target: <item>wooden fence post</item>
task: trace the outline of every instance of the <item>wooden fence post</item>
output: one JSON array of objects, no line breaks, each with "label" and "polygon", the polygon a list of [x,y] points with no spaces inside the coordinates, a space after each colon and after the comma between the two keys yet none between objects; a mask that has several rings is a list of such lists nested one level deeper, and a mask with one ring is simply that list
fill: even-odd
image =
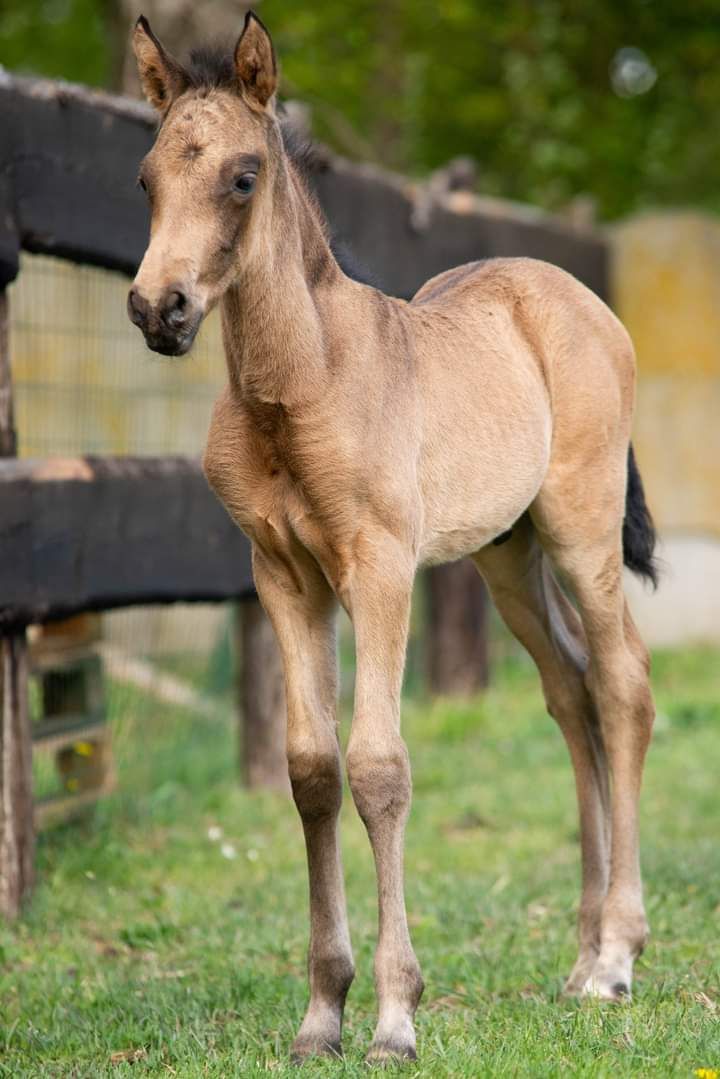
[{"label": "wooden fence post", "polygon": [[486,686],[488,681],[487,630],[487,596],[485,586],[473,564],[468,559],[456,563],[434,567],[426,572],[427,619],[426,624],[426,662],[427,680],[430,691],[438,695],[471,696]]},{"label": "wooden fence post", "polygon": [[0,636],[0,696],[1,716],[0,739],[0,915],[11,919],[19,913],[23,899],[32,887],[34,876],[34,834],[32,788],[32,752],[27,693],[27,651],[24,633]]},{"label": "wooden fence post", "polygon": [[251,788],[267,788],[289,793],[290,789],[286,753],[286,730],[287,724],[283,669],[279,650],[273,628],[259,601],[252,598],[239,604],[237,610],[237,643],[240,659],[238,692],[240,713],[240,739],[242,772],[246,785]]},{"label": "wooden fence post", "polygon": [[[25,630],[0,634],[0,915],[10,919],[18,914],[23,899],[32,886],[34,874],[34,834],[32,788],[32,753],[30,720],[28,704],[28,662]],[[0,290],[0,456],[14,456],[16,451],[12,386],[9,351],[8,297],[5,290]]]}]

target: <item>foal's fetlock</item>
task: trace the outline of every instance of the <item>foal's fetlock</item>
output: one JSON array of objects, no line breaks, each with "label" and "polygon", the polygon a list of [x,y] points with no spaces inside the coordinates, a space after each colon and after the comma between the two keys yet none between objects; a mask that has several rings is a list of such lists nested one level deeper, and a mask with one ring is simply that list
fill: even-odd
[{"label": "foal's fetlock", "polygon": [[331,1007],[338,1006],[342,1010],[347,995],[355,975],[355,968],[352,956],[346,953],[322,957],[314,955],[310,956],[311,976],[311,996],[313,1000],[321,1000],[329,1003]]},{"label": "foal's fetlock", "polygon": [[425,988],[424,980],[418,963],[414,956],[411,961],[404,966],[403,973],[406,997],[411,1015],[414,1015],[419,1003]]}]

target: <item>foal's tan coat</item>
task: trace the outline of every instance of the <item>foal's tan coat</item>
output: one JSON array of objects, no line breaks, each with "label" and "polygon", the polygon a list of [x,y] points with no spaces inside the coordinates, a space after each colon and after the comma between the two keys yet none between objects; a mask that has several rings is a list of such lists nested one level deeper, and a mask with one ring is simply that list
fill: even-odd
[{"label": "foal's tan coat", "polygon": [[[466,265],[429,281],[409,304],[346,278],[330,253],[320,217],[283,148],[273,109],[275,62],[268,36],[259,21],[250,16],[235,52],[235,86],[208,87],[182,72],[141,21],[134,36],[144,87],[165,118],[156,143],[142,167],[153,210],[151,242],[134,285],[130,311],[152,341],[184,351],[201,316],[220,301],[229,383],[215,409],[204,462],[209,482],[252,542],[256,587],[277,631],[287,678],[289,771],[306,838],[310,879],[310,1005],[292,1050],[297,1057],[340,1048],[342,1010],[354,974],[336,829],[342,786],[337,730],[335,612],[339,600],[353,619],[357,653],[356,707],[345,761],[352,795],[370,837],[378,875],[379,931],[375,968],[380,1013],[370,1058],[415,1056],[413,1016],[424,986],[409,937],[403,895],[403,834],[412,792],[408,754],[400,732],[400,694],[413,580],[419,565],[472,555],[507,623],[538,664],[549,709],[564,733],[576,772],[583,864],[578,957],[566,989],[616,999],[629,993],[633,961],[647,939],[638,858],[637,799],[653,715],[646,654],[624,602],[621,576],[627,454],[633,405],[634,355],[628,336],[606,305],[558,268],[525,258]],[[241,154],[240,169],[257,160],[253,195],[229,191],[226,173]],[[511,539],[497,547],[489,542],[511,528]],[[579,612],[568,602],[558,580],[572,592]]]}]

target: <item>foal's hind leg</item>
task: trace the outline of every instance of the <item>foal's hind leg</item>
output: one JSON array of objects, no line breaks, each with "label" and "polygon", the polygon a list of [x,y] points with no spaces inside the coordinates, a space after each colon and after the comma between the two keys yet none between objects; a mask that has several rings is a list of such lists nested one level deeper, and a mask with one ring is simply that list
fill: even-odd
[{"label": "foal's hind leg", "polygon": [[574,768],[580,820],[582,863],[582,892],[578,920],[579,955],[564,989],[570,993],[580,992],[593,969],[600,949],[601,913],[608,877],[608,847],[607,824],[609,794],[606,758],[595,711],[584,681],[588,648],[578,616],[556,584],[527,516],[515,526],[511,539],[499,547],[486,547],[474,558],[491,591],[496,605],[507,625],[535,660],[540,674],[548,710],[558,723],[565,738]]},{"label": "foal's hind leg", "polygon": [[622,524],[625,507],[626,442],[618,436],[613,443],[610,425],[607,442],[594,446],[595,427],[589,427],[583,456],[569,446],[559,446],[558,459],[567,463],[550,469],[542,489],[530,511],[544,549],[576,600],[588,643],[589,663],[585,681],[597,712],[609,762],[612,783],[611,814],[610,881],[602,911],[601,946],[596,965],[584,988],[585,992],[615,1001],[629,995],[634,958],[641,952],[647,937],[639,860],[638,805],[643,766],[654,720],[654,708],[650,690],[648,655],[629,614],[623,592]]},{"label": "foal's hind leg", "polygon": [[650,690],[648,654],[631,619],[623,593],[620,526],[594,543],[583,542],[570,547],[551,540],[542,542],[576,597],[587,638],[590,656],[586,681],[598,714],[612,777],[610,881],[602,912],[600,957],[584,987],[586,993],[616,1001],[630,995],[633,963],[645,945],[648,931],[643,902],[639,857],[638,806],[644,760],[652,731],[654,708]]},{"label": "foal's hind leg", "polygon": [[337,827],[342,794],[341,770],[336,721],[337,671],[335,628],[336,601],[326,581],[309,557],[298,552],[291,576],[285,562],[264,556],[255,547],[253,560],[256,588],[274,626],[284,661],[288,717],[287,750],[292,791],[304,828],[309,872],[311,929],[308,959],[310,1003],[291,1052],[296,1062],[314,1054],[341,1053],[341,1029],[345,998],[354,973],[348,926]]}]

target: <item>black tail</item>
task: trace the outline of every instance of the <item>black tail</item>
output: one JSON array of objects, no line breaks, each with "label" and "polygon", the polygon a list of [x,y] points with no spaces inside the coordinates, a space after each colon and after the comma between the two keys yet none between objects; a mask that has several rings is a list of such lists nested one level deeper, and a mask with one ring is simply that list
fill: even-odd
[{"label": "black tail", "polygon": [[628,469],[625,513],[622,536],[624,564],[633,572],[649,581],[655,589],[658,585],[658,570],[654,555],[656,536],[655,527],[645,499],[644,489],[631,443],[628,453]]}]

